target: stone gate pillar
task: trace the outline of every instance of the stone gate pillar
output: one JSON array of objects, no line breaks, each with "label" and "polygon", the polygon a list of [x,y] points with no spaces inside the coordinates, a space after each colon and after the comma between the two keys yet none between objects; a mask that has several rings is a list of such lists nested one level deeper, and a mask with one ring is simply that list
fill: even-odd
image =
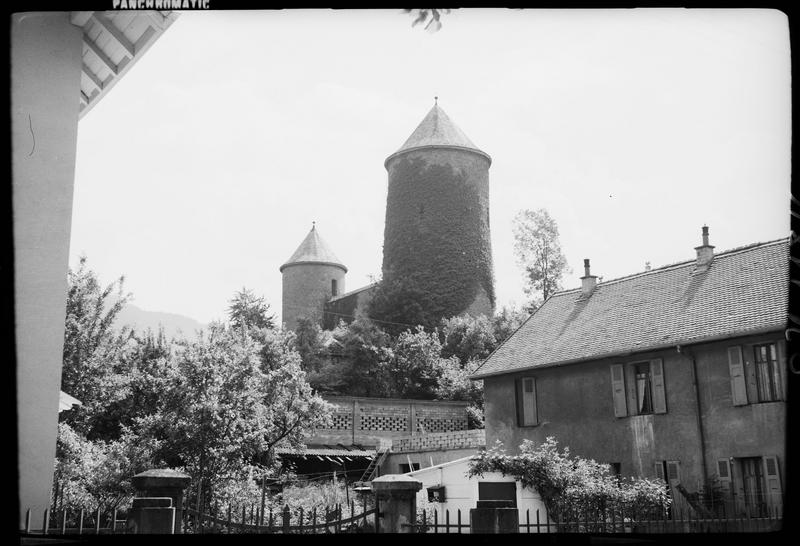
[{"label": "stone gate pillar", "polygon": [[172,499],[171,506],[175,511],[173,532],[178,534],[182,533],[183,492],[191,480],[189,475],[170,469],[156,469],[146,471],[136,475],[132,479],[132,483],[136,491],[136,497],[161,498],[168,497]]},{"label": "stone gate pillar", "polygon": [[416,515],[416,493],[422,489],[422,482],[414,478],[404,475],[386,475],[374,479],[370,484],[375,495],[377,512],[376,516],[378,533],[409,533],[412,529],[402,525],[406,523],[413,523]]}]

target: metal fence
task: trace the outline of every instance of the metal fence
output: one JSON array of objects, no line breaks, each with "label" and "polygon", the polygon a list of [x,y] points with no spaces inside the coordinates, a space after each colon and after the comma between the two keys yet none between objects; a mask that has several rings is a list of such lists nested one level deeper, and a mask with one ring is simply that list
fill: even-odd
[{"label": "metal fence", "polygon": [[[603,534],[632,533],[638,534],[665,533],[711,533],[766,532],[779,531],[782,526],[782,515],[777,508],[762,516],[750,517],[700,517],[692,511],[673,510],[668,512],[642,514],[619,512],[611,512],[605,517],[599,514],[593,517],[564,509],[560,521],[552,521],[537,509],[533,514],[529,509],[519,515],[519,533],[580,533]],[[470,533],[469,513],[463,513],[460,509],[451,514],[449,510],[419,510],[414,521],[403,525],[412,532],[421,533]]]},{"label": "metal fence", "polygon": [[100,507],[96,511],[76,510],[70,511],[66,509],[58,511],[53,511],[47,507],[39,520],[29,508],[26,512],[25,525],[22,533],[29,535],[67,535],[108,534],[125,533],[126,518],[116,510],[109,512],[101,512]]},{"label": "metal fence", "polygon": [[204,514],[192,509],[184,509],[183,532],[187,534],[229,534],[233,533],[272,534],[278,533],[287,534],[291,533],[310,534],[375,532],[375,509],[367,509],[366,502],[361,508],[361,512],[357,513],[354,501],[343,508],[342,504],[318,510],[314,508],[307,511],[302,508],[293,510],[286,506],[278,512],[253,510],[248,514],[246,508],[242,508],[241,514],[235,512],[229,507],[226,513]]}]

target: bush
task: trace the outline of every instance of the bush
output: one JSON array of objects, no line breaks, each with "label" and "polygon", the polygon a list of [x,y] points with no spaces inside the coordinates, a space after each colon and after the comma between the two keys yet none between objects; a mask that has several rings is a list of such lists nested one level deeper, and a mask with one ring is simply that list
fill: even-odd
[{"label": "bush", "polygon": [[[664,482],[641,478],[621,479],[611,474],[609,466],[587,459],[571,456],[567,447],[559,451],[556,439],[549,436],[544,443],[538,446],[526,439],[520,446],[520,455],[508,456],[499,441],[490,450],[483,450],[470,461],[469,476],[481,476],[487,472],[496,472],[513,477],[526,487],[537,490],[547,509],[549,518],[556,522],[577,521],[603,522],[643,519],[664,514],[671,502]],[[572,531],[593,530],[584,526],[567,529]]]}]

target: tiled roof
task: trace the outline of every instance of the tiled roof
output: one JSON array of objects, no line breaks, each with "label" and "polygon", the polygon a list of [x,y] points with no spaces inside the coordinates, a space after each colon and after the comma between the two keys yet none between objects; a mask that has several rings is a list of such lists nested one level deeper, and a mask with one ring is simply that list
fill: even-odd
[{"label": "tiled roof", "polygon": [[385,164],[393,157],[401,153],[415,149],[433,146],[468,149],[475,151],[485,156],[491,162],[490,156],[478,148],[464,133],[459,127],[454,124],[443,110],[436,103],[426,116],[402,146],[386,160]]},{"label": "tiled roof", "polygon": [[718,254],[705,272],[694,273],[696,260],[684,262],[597,284],[590,297],[583,297],[581,289],[563,291],[552,296],[471,375],[473,379],[526,369],[563,364],[719,338],[730,337],[784,328],[787,320],[788,306],[789,240],[782,239],[766,243],[759,243]]},{"label": "tiled roof", "polygon": [[320,237],[314,226],[300,245],[287,262],[280,267],[281,273],[284,268],[290,265],[302,263],[315,263],[339,266],[347,273],[347,269],[330,249],[326,242]]}]

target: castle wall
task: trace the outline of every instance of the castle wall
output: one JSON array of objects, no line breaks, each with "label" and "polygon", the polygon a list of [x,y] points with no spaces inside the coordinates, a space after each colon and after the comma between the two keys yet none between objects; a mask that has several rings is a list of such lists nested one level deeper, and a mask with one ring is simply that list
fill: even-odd
[{"label": "castle wall", "polygon": [[322,323],[324,303],[332,297],[332,280],[336,280],[338,294],[345,292],[345,271],[335,265],[313,264],[290,264],[283,269],[282,322],[290,329],[296,327],[298,319],[305,317]]},{"label": "castle wall", "polygon": [[383,276],[387,279],[397,276],[410,279],[425,293],[425,301],[420,302],[432,316],[448,317],[469,311],[475,314],[491,314],[494,306],[494,296],[489,213],[489,160],[483,155],[463,150],[440,148],[427,148],[404,153],[389,160],[387,166],[389,180],[384,241]]}]

